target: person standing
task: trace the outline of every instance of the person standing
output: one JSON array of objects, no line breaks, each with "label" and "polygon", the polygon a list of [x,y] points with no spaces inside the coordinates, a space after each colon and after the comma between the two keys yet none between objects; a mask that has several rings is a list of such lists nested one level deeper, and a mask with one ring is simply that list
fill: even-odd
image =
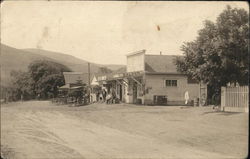
[{"label": "person standing", "polygon": [[109,93],[106,98],[106,104],[111,104],[112,102],[112,95]]},{"label": "person standing", "polygon": [[187,106],[189,99],[189,95],[188,91],[185,91],[185,96],[184,94],[185,99],[185,103]]},{"label": "person standing", "polygon": [[106,97],[107,93],[105,89],[104,88],[102,92],[103,94],[103,101],[105,102],[106,101]]},{"label": "person standing", "polygon": [[102,102],[103,101],[103,97],[102,90],[100,90],[99,95],[99,100]]},{"label": "person standing", "polygon": [[100,94],[98,90],[96,93],[96,95],[97,103],[99,100],[99,96]]},{"label": "person standing", "polygon": [[40,93],[38,93],[37,98],[39,101],[40,99]]},{"label": "person standing", "polygon": [[116,95],[115,89],[112,88],[112,93],[111,91],[112,95],[112,103],[115,103]]},{"label": "person standing", "polygon": [[23,92],[21,95],[21,102],[23,102]]}]

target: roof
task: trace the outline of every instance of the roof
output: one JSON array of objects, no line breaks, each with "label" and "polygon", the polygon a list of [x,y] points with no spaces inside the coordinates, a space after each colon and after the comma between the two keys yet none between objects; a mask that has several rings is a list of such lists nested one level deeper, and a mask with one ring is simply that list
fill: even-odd
[{"label": "roof", "polygon": [[122,67],[112,72],[115,73],[126,73],[127,71],[126,70],[126,66]]},{"label": "roof", "polygon": [[99,85],[98,81],[97,83],[97,77],[96,79],[95,75],[91,81],[91,84],[92,86]]},{"label": "roof", "polygon": [[[65,81],[65,84],[71,84],[76,83],[80,81],[82,81],[82,83],[87,84],[88,84],[89,79],[89,75],[88,73],[78,72],[63,72],[64,77]],[[90,82],[91,82],[94,76],[92,73],[90,76]]]},{"label": "roof", "polygon": [[65,85],[64,85],[60,87],[59,86],[59,90],[63,91],[64,90],[68,91],[69,90],[80,90],[78,89],[83,88],[83,86],[79,86],[75,85],[76,86],[68,84],[67,84]]},{"label": "roof", "polygon": [[73,73],[73,75],[86,74],[82,72],[63,72],[64,75],[68,75],[68,74],[72,75]]},{"label": "roof", "polygon": [[68,84],[66,84],[58,88],[61,89],[69,89],[70,87],[70,85]]},{"label": "roof", "polygon": [[145,73],[142,71],[136,71],[134,72],[128,72],[122,73],[118,73],[114,74],[116,73],[109,74],[102,76],[98,76],[97,79],[99,81],[110,81],[115,80],[122,79],[126,77],[136,77],[141,76]]},{"label": "roof", "polygon": [[131,56],[139,54],[145,54],[146,50],[142,50],[134,52],[133,52],[126,55],[127,56]]},{"label": "roof", "polygon": [[174,61],[176,58],[177,57],[181,57],[183,56],[169,55],[145,55],[145,71],[149,73],[181,73],[177,71],[177,67],[174,62]]}]

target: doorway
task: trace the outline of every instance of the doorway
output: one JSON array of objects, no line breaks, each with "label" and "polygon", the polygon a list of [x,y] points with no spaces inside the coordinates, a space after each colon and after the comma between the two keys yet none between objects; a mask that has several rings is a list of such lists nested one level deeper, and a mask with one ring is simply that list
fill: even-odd
[{"label": "doorway", "polygon": [[122,85],[119,85],[119,93],[120,101],[122,101],[123,96],[122,95],[123,91],[122,90]]},{"label": "doorway", "polygon": [[137,84],[135,82],[133,85],[133,102],[134,104],[137,103]]}]

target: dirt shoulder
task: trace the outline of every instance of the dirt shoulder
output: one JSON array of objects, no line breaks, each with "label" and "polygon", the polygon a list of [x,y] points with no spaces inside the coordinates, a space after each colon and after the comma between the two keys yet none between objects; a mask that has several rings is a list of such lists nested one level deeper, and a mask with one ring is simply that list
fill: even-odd
[{"label": "dirt shoulder", "polygon": [[209,158],[243,158],[247,155],[248,127],[248,114],[242,113],[230,113],[216,112],[211,108],[176,107],[144,106],[129,105],[125,104],[115,105],[95,104],[87,106],[79,107],[56,106],[46,101],[30,101],[32,102],[14,103],[1,107],[1,145],[5,154],[7,149],[10,151],[9,156],[15,159],[26,158]]}]

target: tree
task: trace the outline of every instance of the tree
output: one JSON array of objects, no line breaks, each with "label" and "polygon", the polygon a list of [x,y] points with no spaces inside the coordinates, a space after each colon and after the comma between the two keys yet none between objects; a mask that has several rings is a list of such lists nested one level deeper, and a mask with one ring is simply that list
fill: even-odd
[{"label": "tree", "polygon": [[98,73],[106,74],[111,73],[112,73],[112,70],[108,69],[110,68],[104,67],[99,67]]},{"label": "tree", "polygon": [[9,94],[13,100],[21,99],[21,95],[22,96],[24,100],[30,99],[34,97],[34,91],[32,85],[33,87],[34,82],[30,76],[31,75],[27,72],[17,71],[11,71],[11,85],[8,89]]},{"label": "tree", "polygon": [[39,60],[35,61],[28,66],[28,71],[31,75],[31,76],[35,82],[36,82],[43,77],[45,77],[52,74],[56,74],[64,72],[69,72],[71,71],[67,66],[60,64],[56,62],[49,61],[43,60]]},{"label": "tree", "polygon": [[184,54],[184,58],[177,58],[176,61],[177,69],[182,72],[187,74],[200,81],[203,81],[208,84],[213,93],[220,91],[221,86],[225,86],[229,82],[239,83],[240,85],[244,85],[248,84],[249,62],[248,48],[249,36],[249,16],[248,12],[243,9],[239,9],[235,8],[233,10],[230,6],[226,6],[228,7],[217,17],[216,23],[206,20],[204,23],[204,28],[198,32],[198,36],[195,41],[184,43],[181,48]]},{"label": "tree", "polygon": [[44,98],[51,98],[51,95],[55,97],[56,96],[57,96],[58,91],[58,87],[59,87],[65,84],[64,78],[62,74],[50,74],[52,75],[48,75],[40,79],[37,83],[36,92],[43,95]]},{"label": "tree", "polygon": [[31,76],[32,80],[34,81],[33,90],[34,90],[36,95],[40,94],[42,98],[47,98],[51,95],[55,96],[57,95],[58,87],[64,85],[65,81],[64,82],[63,72],[71,72],[71,70],[67,67],[61,64],[55,62],[49,61],[36,61],[32,63],[31,63],[28,68],[28,71]]},{"label": "tree", "polygon": [[70,72],[71,70],[67,67],[61,64],[55,62],[49,61],[34,61],[34,62],[30,64],[28,68],[28,72],[17,71],[13,71],[11,72],[12,82],[11,87],[8,88],[8,96],[9,96],[14,100],[22,99],[26,100],[35,98],[38,94],[40,94],[42,98],[49,98],[53,96],[57,96],[58,91],[58,87],[64,85],[65,81],[64,82],[63,72]]}]

